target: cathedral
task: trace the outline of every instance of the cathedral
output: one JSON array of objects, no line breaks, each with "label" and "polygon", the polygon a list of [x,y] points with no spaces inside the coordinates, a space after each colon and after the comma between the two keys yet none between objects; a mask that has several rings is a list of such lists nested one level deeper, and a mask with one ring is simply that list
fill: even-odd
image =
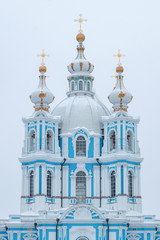
[{"label": "cathedral", "polygon": [[0,240],[160,240],[160,221],[156,220],[154,215],[143,215],[142,210],[142,202],[140,180],[142,159],[140,152],[138,137],[138,128],[139,120],[128,113],[128,106],[132,99],[132,94],[124,87],[124,69],[121,63],[122,53],[118,52],[117,56],[119,60],[116,69],[116,83],[108,98],[112,106],[112,111],[108,110],[104,104],[97,98],[94,89],[93,64],[85,58],[84,51],[85,36],[82,31],[81,24],[84,20],[80,16],[78,20],[80,24],[80,30],[76,37],[77,43],[77,56],[68,66],[69,75],[67,79],[68,83],[68,91],[65,98],[51,110],[50,105],[55,97],[46,85],[46,74],[47,68],[44,62],[45,52],[41,53],[42,62],[39,68],[39,84],[37,89],[30,95],[30,99],[35,107],[31,116],[23,119],[25,131],[24,144],[20,161],[22,173],[22,186],[20,214],[10,215],[8,219],[0,220]]}]

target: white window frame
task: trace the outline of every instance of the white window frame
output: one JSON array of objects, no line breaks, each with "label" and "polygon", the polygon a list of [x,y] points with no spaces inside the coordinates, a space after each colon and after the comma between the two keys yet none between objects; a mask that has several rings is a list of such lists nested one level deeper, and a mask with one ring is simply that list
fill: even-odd
[{"label": "white window frame", "polygon": [[[46,132],[46,151],[50,152],[54,152],[54,133],[52,129],[47,129]],[[51,141],[50,139],[51,143],[49,143],[49,150],[48,147],[48,141],[47,134],[50,133],[51,133]]]},{"label": "white window frame", "polygon": [[[131,199],[134,195],[134,174],[133,170],[129,169],[128,172],[128,195]],[[132,176],[132,196],[129,195],[129,172],[131,172]]]},{"label": "white window frame", "polygon": [[72,80],[70,84],[72,84],[69,86],[71,86],[70,90],[73,91],[75,91],[75,82]]},{"label": "white window frame", "polygon": [[[129,152],[133,152],[134,136],[134,134],[132,130],[130,129],[128,129],[126,133],[126,148],[128,149],[125,149]],[[130,135],[131,137],[131,149],[129,149],[129,145],[128,142],[129,144],[128,139],[128,132],[132,134]]]},{"label": "white window frame", "polygon": [[[78,171],[76,174],[76,203],[79,204],[84,204],[86,203],[87,187],[87,177],[86,173],[82,170]],[[82,185],[80,190],[79,188],[78,190],[77,186],[78,184],[77,185],[77,180],[79,177],[79,181],[81,180],[80,178],[85,179],[85,181],[81,181],[81,185]],[[80,193],[84,192],[82,190],[86,191],[85,192],[85,196],[84,194],[83,198],[81,194],[78,194],[79,198],[78,200],[77,196],[77,192]],[[83,173],[85,175],[81,176],[77,176],[79,173]],[[85,183],[85,185],[83,190],[83,186]],[[79,199],[82,198],[82,201]],[[80,182],[79,182],[79,185],[80,183]]]},{"label": "white window frame", "polygon": [[[29,134],[29,152],[34,152],[36,149],[36,133],[35,129],[30,129]],[[34,137],[35,136],[33,141],[32,135],[33,137],[33,134],[31,133],[34,133]]]},{"label": "white window frame", "polygon": [[[110,186],[110,197],[113,198],[116,196],[116,173],[115,169],[114,169],[110,171],[109,176],[110,182],[109,180]],[[115,189],[115,193],[113,197],[112,195],[112,179],[111,181],[112,173],[114,172],[115,184],[115,188],[114,186]]]},{"label": "white window frame", "polygon": [[[87,81],[87,91],[91,91],[91,85],[90,81]],[[88,87],[89,85],[89,89]]]},{"label": "white window frame", "polygon": [[[28,184],[29,190],[29,194],[28,194],[30,198],[34,197],[35,189],[35,176],[34,171],[35,170],[31,169],[28,174],[29,178],[29,182],[28,180],[29,186]],[[33,176],[32,174],[33,178],[33,180],[32,185],[33,183],[32,188],[33,188],[32,191],[33,191],[31,195],[31,173],[33,172]]]},{"label": "white window frame", "polygon": [[[110,152],[115,152],[116,150],[117,145],[116,147],[117,143],[116,130],[115,129],[111,129],[109,132],[109,136],[108,134],[109,138],[109,152],[112,153]],[[111,148],[111,136],[110,136],[113,131],[115,134],[115,148],[112,148],[112,151]]]},{"label": "white window frame", "polygon": [[[78,83],[78,89],[79,91],[83,91],[84,89],[84,85],[83,80],[79,80]],[[82,89],[80,89],[80,85],[82,82]]]},{"label": "white window frame", "polygon": [[[53,174],[51,170],[49,169],[47,169],[46,176],[46,196],[49,198],[53,196],[53,189],[52,191],[53,185]],[[50,197],[48,194],[48,172],[50,172],[51,176],[50,174],[51,177],[51,179],[50,182],[51,180],[50,185]]]}]

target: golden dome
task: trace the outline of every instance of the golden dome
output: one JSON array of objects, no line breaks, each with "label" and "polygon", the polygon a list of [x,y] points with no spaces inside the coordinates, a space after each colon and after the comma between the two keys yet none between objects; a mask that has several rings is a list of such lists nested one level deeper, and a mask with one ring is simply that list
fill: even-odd
[{"label": "golden dome", "polygon": [[118,73],[122,73],[124,71],[123,66],[117,66],[116,69],[117,74]]},{"label": "golden dome", "polygon": [[79,33],[76,37],[77,41],[79,42],[83,42],[85,39],[85,35],[81,33]]},{"label": "golden dome", "polygon": [[39,72],[44,72],[44,74],[47,70],[46,66],[40,66],[39,68]]}]

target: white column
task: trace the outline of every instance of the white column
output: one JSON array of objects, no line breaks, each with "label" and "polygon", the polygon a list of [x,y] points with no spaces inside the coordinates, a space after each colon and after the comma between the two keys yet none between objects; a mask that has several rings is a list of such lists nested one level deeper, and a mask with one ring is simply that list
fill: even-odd
[{"label": "white column", "polygon": [[45,121],[42,121],[42,151],[45,151],[45,137],[46,139],[45,132]]},{"label": "white column", "polygon": [[35,166],[34,179],[34,194],[39,194],[39,166],[41,165],[37,164]]},{"label": "white column", "polygon": [[41,150],[40,149],[40,143],[39,145],[40,139],[40,124],[38,120],[37,123],[37,151]]},{"label": "white column", "polygon": [[91,180],[92,176],[90,175],[86,177],[86,186],[87,184],[86,195],[87,197],[91,197]]},{"label": "white column", "polygon": [[111,196],[111,187],[110,174],[108,170],[109,167],[107,167],[107,197]]},{"label": "white column", "polygon": [[120,125],[120,121],[117,121],[117,137],[118,145],[118,149],[116,150],[120,151],[121,149],[121,137],[120,130],[121,132]]},{"label": "white column", "polygon": [[46,196],[46,165],[45,164],[41,164],[42,168],[42,194],[45,194]]},{"label": "white column", "polygon": [[64,157],[68,157],[68,136],[66,136],[62,138],[63,145],[62,152],[62,156]]},{"label": "white column", "polygon": [[103,165],[102,165],[101,169],[102,173],[101,185],[101,189],[102,193],[101,191],[102,196],[107,196],[107,167]]},{"label": "white column", "polygon": [[63,166],[63,196],[68,196],[68,187],[67,187],[69,183],[68,182],[68,166]]},{"label": "white column", "polygon": [[26,122],[25,127],[25,134],[24,147],[24,152],[27,153],[27,145],[28,135],[27,137],[28,133],[28,127]]},{"label": "white column", "polygon": [[123,175],[124,182],[123,180],[124,188],[124,194],[128,194],[128,177],[127,164],[124,164],[123,167],[124,170],[123,171],[124,175],[123,173],[124,177]]},{"label": "white column", "polygon": [[99,166],[95,166],[94,169],[94,197],[99,197]]},{"label": "white column", "polygon": [[95,136],[94,139],[94,157],[99,157],[100,155],[100,138]]},{"label": "white column", "polygon": [[21,195],[24,196],[25,196],[25,176],[26,178],[25,173],[26,167],[25,166],[21,166],[22,172],[22,180],[21,191]]},{"label": "white column", "polygon": [[140,196],[141,196],[141,186],[140,173],[141,168],[142,167],[138,166],[136,168],[136,172],[137,186],[137,193],[136,191],[135,195]]},{"label": "white column", "polygon": [[117,164],[117,168],[116,179],[116,195],[121,194],[121,165],[119,164]]},{"label": "white column", "polygon": [[126,140],[125,135],[125,121],[123,119],[123,149],[125,152],[125,138]]}]

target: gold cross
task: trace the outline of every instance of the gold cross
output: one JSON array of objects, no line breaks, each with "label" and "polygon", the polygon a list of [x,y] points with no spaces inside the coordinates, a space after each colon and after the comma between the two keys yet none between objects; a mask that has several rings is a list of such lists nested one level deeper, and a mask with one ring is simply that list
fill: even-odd
[{"label": "gold cross", "polygon": [[78,19],[74,19],[74,22],[79,22],[80,23],[80,27],[79,32],[82,33],[83,32],[82,27],[82,22],[86,22],[88,20],[86,19],[82,19],[82,14],[79,14],[80,18]]},{"label": "gold cross", "polygon": [[45,57],[50,55],[44,53],[44,51],[46,50],[42,49],[42,53],[37,55],[38,56],[42,57],[42,61],[41,65],[44,66],[45,65],[44,60]]},{"label": "gold cross", "polygon": [[120,58],[127,55],[125,55],[120,53],[120,49],[119,48],[118,53],[117,55],[113,55],[114,57],[118,57],[119,59],[118,65],[121,66],[122,65],[120,61],[122,59]]}]

